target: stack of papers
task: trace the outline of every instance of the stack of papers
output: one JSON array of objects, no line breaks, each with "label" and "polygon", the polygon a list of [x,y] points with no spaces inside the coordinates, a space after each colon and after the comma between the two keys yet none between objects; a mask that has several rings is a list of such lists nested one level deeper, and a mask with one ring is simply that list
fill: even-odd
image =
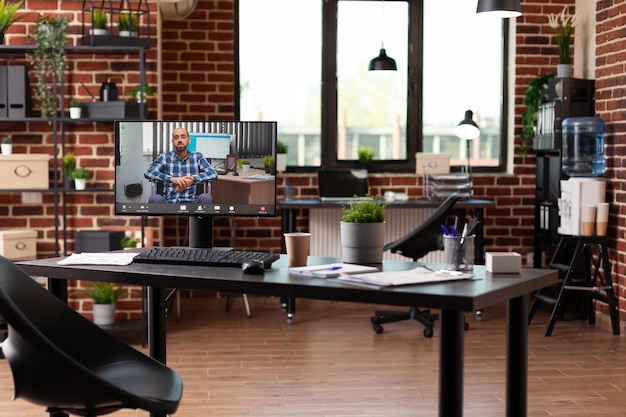
[{"label": "stack of papers", "polygon": [[74,253],[68,257],[58,261],[57,264],[62,265],[129,265],[138,254],[137,252],[127,251],[122,252],[83,253]]},{"label": "stack of papers", "polygon": [[350,274],[341,274],[337,279],[350,283],[378,288],[395,286],[430,283],[436,283],[460,280],[472,279],[474,275],[455,271],[451,271],[443,270],[435,271],[422,265],[413,269],[404,271],[366,273],[358,274],[354,275]]},{"label": "stack of papers", "polygon": [[317,265],[298,267],[293,267],[289,268],[289,272],[292,274],[325,278],[333,278],[338,277],[342,274],[354,274],[379,271],[379,269],[375,267],[355,264],[337,263],[330,263],[332,264]]}]

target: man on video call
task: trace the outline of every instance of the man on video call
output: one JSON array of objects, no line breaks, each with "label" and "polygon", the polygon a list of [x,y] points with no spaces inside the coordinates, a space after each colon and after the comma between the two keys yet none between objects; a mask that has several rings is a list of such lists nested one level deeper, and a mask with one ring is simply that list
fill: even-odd
[{"label": "man on video call", "polygon": [[203,204],[211,204],[213,200],[210,193],[202,193],[196,196],[196,187],[201,184],[213,181],[217,178],[218,174],[200,152],[189,152],[188,147],[190,139],[187,129],[179,127],[172,132],[172,143],[174,150],[163,153],[157,157],[144,173],[144,177],[150,181],[163,183],[163,194],[154,194],[149,197],[148,203],[179,203],[183,202]]}]

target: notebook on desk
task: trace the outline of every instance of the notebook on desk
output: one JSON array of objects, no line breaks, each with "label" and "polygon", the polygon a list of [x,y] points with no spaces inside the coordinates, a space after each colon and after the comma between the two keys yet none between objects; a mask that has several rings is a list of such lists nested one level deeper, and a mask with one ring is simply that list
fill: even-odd
[{"label": "notebook on desk", "polygon": [[319,196],[322,201],[344,200],[348,200],[356,198],[367,198],[369,188],[366,170],[318,170],[318,190]]}]

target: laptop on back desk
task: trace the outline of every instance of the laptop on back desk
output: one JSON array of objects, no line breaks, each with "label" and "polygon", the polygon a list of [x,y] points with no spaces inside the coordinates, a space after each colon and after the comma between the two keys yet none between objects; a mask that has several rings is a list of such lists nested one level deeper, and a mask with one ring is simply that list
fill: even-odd
[{"label": "laptop on back desk", "polygon": [[320,200],[325,201],[341,200],[343,201],[358,198],[363,199],[368,194],[369,188],[366,170],[318,170],[318,189]]}]

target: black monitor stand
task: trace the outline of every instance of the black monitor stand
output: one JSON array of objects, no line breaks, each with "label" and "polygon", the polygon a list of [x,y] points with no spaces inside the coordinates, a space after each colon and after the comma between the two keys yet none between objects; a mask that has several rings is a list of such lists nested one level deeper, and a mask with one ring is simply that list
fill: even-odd
[{"label": "black monitor stand", "polygon": [[213,248],[213,216],[191,216],[189,219],[189,247],[194,248]]}]

